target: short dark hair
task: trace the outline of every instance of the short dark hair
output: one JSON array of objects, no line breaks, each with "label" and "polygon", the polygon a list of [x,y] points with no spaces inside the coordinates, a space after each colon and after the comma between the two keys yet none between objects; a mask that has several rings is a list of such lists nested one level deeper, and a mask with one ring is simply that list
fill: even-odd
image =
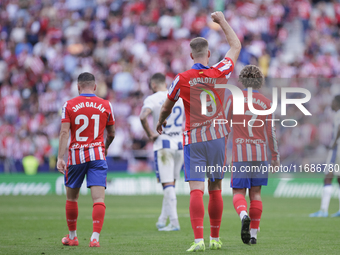
[{"label": "short dark hair", "polygon": [[340,95],[336,95],[334,98],[334,100],[340,107]]},{"label": "short dark hair", "polygon": [[95,83],[95,79],[94,75],[88,72],[83,72],[85,73],[81,73],[78,77],[78,83],[86,86],[89,85],[93,85]]},{"label": "short dark hair", "polygon": [[161,73],[157,73],[153,74],[150,80],[150,82],[152,81],[156,83],[157,85],[165,83],[166,78],[165,75],[164,75]]},{"label": "short dark hair", "polygon": [[239,75],[239,80],[243,85],[246,88],[251,87],[255,89],[260,89],[264,82],[264,77],[261,71],[257,66],[253,65],[246,65],[241,71]]},{"label": "short dark hair", "polygon": [[190,42],[190,46],[192,54],[194,58],[197,57],[204,57],[208,52],[208,46],[209,48],[208,42],[205,38],[201,37],[199,37],[192,39]]}]

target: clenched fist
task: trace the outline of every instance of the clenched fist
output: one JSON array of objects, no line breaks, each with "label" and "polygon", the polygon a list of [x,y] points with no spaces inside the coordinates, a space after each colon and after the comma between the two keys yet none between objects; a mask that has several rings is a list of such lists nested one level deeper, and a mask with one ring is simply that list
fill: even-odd
[{"label": "clenched fist", "polygon": [[161,127],[165,127],[167,125],[167,121],[166,120],[162,123],[159,122],[159,120],[156,127],[156,131],[161,135],[163,131],[163,128]]},{"label": "clenched fist", "polygon": [[224,14],[220,11],[215,12],[211,13],[211,17],[214,22],[218,24],[219,24],[224,21],[225,21],[225,19]]}]

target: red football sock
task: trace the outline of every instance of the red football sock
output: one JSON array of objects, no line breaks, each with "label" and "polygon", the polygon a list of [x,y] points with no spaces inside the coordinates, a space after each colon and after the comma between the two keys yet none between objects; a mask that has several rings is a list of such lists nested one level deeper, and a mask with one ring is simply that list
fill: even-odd
[{"label": "red football sock", "polygon": [[203,191],[199,190],[200,189],[195,189],[190,192],[190,207],[189,207],[191,222],[194,233],[195,240],[196,239],[203,239],[203,228],[204,210],[203,195]]},{"label": "red football sock", "polygon": [[233,196],[233,204],[235,209],[238,214],[239,216],[241,212],[242,211],[247,211],[247,202],[244,196],[245,195],[239,194],[237,194]]},{"label": "red football sock", "polygon": [[209,201],[208,210],[210,219],[211,237],[215,238],[219,238],[219,233],[221,222],[223,211],[223,201],[221,193],[221,190],[212,190],[214,191],[209,191]]},{"label": "red football sock", "polygon": [[263,205],[262,206],[262,201],[256,200],[252,200],[250,203],[249,216],[251,219],[250,228],[253,229],[258,229],[260,224],[260,221],[262,213]]},{"label": "red football sock", "polygon": [[105,213],[105,209],[106,209],[105,203],[101,202],[99,202],[93,204],[93,210],[92,214],[93,224],[93,232],[95,232],[100,233],[103,225]]},{"label": "red football sock", "polygon": [[78,206],[77,202],[66,200],[66,207],[65,205],[66,213],[66,218],[69,231],[75,231],[77,228],[78,207]]}]

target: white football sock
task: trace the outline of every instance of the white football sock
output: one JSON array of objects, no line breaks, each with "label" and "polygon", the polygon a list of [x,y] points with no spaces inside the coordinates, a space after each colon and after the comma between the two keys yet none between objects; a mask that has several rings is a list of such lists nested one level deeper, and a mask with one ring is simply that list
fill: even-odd
[{"label": "white football sock", "polygon": [[69,237],[72,241],[76,236],[77,238],[77,235],[76,230],[74,231],[69,231]]},{"label": "white football sock", "polygon": [[257,238],[257,235],[258,229],[250,229],[250,233],[251,237]]},{"label": "white football sock", "polygon": [[162,206],[161,214],[158,219],[158,222],[162,222],[162,223],[166,224],[166,223],[168,216],[165,209],[166,200],[164,195],[163,199]]},{"label": "white football sock", "polygon": [[323,188],[322,196],[321,201],[321,210],[324,212],[328,212],[329,205],[332,193],[332,189],[333,189],[332,185],[325,185]]},{"label": "white football sock", "polygon": [[200,243],[198,242],[205,240],[203,238],[201,239],[195,239],[195,243]]},{"label": "white football sock", "polygon": [[164,190],[164,197],[166,200],[165,209],[167,213],[167,215],[169,215],[170,222],[173,226],[177,226],[179,225],[177,211],[177,200],[174,186],[170,185],[171,186],[167,186]]},{"label": "white football sock", "polygon": [[92,237],[91,235],[91,240],[92,242],[95,238],[96,239],[98,243],[99,241],[99,235],[101,235],[97,232],[93,232]]},{"label": "white football sock", "polygon": [[248,215],[246,211],[241,211],[239,216],[240,216],[241,221],[245,215]]},{"label": "white football sock", "polygon": [[218,243],[219,241],[219,236],[218,238],[214,238],[210,236],[210,241],[213,240],[217,241]]}]

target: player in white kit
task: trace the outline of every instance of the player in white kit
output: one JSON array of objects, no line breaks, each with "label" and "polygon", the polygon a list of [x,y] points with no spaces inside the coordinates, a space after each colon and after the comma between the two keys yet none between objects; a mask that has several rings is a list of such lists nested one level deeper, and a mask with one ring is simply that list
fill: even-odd
[{"label": "player in white kit", "polygon": [[[337,176],[338,182],[340,185],[340,173],[339,169],[340,159],[340,115],[340,95],[336,95],[333,100],[331,107],[335,113],[333,123],[333,131],[332,140],[330,145],[330,149],[326,163],[324,184],[321,201],[321,205],[320,210],[316,212],[309,215],[311,217],[328,217],[328,210],[331,197],[333,193],[332,180],[333,176]],[[340,208],[339,211],[331,215],[333,217],[340,217]],[[338,196],[339,198],[339,206],[340,204],[340,188],[339,190]]]},{"label": "player in white kit", "polygon": [[[156,225],[159,231],[175,231],[180,229],[177,212],[177,202],[175,190],[175,180],[179,179],[181,170],[183,163],[182,127],[184,112],[184,107],[181,99],[176,103],[171,114],[170,115],[167,120],[167,125],[165,126],[161,135],[156,132],[156,126],[158,121],[161,108],[167,97],[167,89],[164,75],[160,73],[156,73],[151,77],[150,86],[154,94],[147,97],[144,101],[140,116],[141,123],[150,140],[154,141],[153,148],[154,152],[155,170],[158,182],[162,183],[164,195],[161,214]],[[147,119],[151,113],[153,117],[153,128],[150,128]],[[169,217],[170,221],[168,226],[165,225]]]}]

